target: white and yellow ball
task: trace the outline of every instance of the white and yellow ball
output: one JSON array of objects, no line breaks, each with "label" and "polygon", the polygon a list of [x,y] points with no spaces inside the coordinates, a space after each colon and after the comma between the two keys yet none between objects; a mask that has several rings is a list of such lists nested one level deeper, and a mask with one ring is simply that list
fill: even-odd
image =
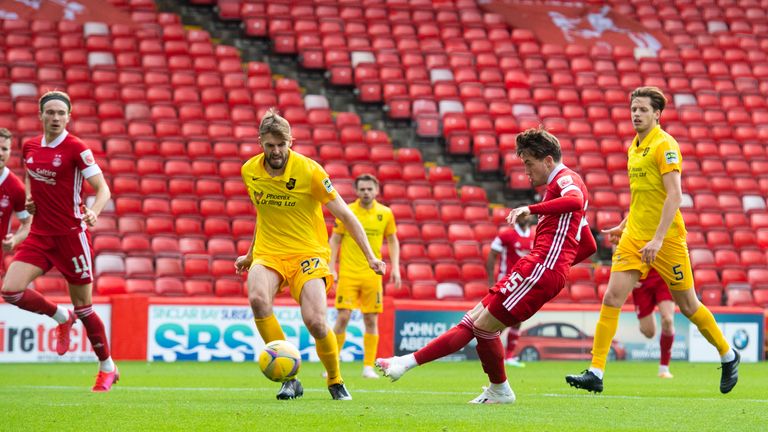
[{"label": "white and yellow ball", "polygon": [[260,354],[258,359],[260,368],[264,375],[269,379],[276,382],[284,382],[292,379],[298,374],[301,363],[301,356],[299,350],[290,342],[283,340],[276,340],[266,344],[264,349]]}]

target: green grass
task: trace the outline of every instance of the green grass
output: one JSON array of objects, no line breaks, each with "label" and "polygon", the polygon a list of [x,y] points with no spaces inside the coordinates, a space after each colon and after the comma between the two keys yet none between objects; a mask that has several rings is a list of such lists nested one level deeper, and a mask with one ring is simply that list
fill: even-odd
[{"label": "green grass", "polygon": [[286,431],[297,430],[359,431],[363,430],[432,431],[677,431],[756,431],[768,428],[768,367],[765,363],[741,365],[739,385],[728,395],[719,394],[719,371],[714,364],[672,363],[673,380],[656,378],[656,363],[610,363],[603,395],[591,395],[565,385],[564,374],[580,372],[587,362],[555,362],[529,363],[525,369],[508,368],[509,380],[518,397],[516,404],[501,406],[476,406],[465,403],[479,394],[486,379],[478,362],[447,363],[439,362],[416,369],[394,384],[384,379],[367,381],[359,376],[361,365],[344,363],[346,382],[354,401],[334,403],[327,392],[319,364],[304,364],[300,376],[305,388],[305,398],[293,401],[277,401],[274,396],[280,386],[263,378],[256,364],[228,363],[165,363],[120,362],[122,379],[109,394],[90,394],[95,364],[5,364],[0,366],[0,399],[2,403],[1,431],[136,430]]}]

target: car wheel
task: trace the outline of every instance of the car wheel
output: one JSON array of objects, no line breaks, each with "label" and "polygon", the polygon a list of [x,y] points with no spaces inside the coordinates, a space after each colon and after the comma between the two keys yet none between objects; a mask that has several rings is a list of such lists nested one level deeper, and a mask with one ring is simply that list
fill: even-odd
[{"label": "car wheel", "polygon": [[538,351],[533,347],[525,347],[521,352],[519,356],[521,361],[527,362],[528,361],[536,361],[540,360],[540,355]]},{"label": "car wheel", "polygon": [[608,360],[611,361],[616,361],[617,357],[617,356],[616,352],[614,348],[610,348],[609,351],[608,356]]}]

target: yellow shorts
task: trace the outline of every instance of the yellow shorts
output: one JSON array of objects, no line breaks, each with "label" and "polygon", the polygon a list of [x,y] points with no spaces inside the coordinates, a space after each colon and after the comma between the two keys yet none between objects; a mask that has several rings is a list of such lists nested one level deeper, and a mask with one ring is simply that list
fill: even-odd
[{"label": "yellow shorts", "polygon": [[313,279],[324,279],[326,287],[326,293],[333,287],[333,279],[332,274],[325,258],[322,257],[302,255],[283,255],[279,256],[269,255],[254,255],[252,265],[259,264],[274,270],[282,277],[279,293],[286,284],[290,287],[290,296],[298,303],[300,303],[301,292],[306,282]]},{"label": "yellow shorts", "polygon": [[656,270],[671,290],[683,291],[694,287],[694,282],[687,244],[684,237],[671,237],[665,239],[653,263],[649,265],[642,262],[640,250],[648,241],[631,238],[623,234],[613,255],[611,271],[620,271],[637,270],[641,272],[641,278],[645,278],[652,267]]},{"label": "yellow shorts", "polygon": [[382,276],[373,274],[373,276],[366,278],[353,278],[344,276],[339,278],[336,291],[335,307],[338,309],[360,309],[362,313],[383,313],[383,305],[382,301],[383,297]]}]

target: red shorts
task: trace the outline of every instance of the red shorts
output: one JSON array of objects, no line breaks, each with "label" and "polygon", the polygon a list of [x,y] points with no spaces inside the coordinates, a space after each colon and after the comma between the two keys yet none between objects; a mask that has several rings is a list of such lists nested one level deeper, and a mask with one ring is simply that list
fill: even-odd
[{"label": "red shorts", "polygon": [[632,293],[633,301],[635,305],[636,312],[639,319],[649,315],[653,312],[656,305],[663,301],[674,301],[669,288],[666,283],[656,271],[650,271],[646,279],[640,281],[642,285],[638,288],[635,288]]},{"label": "red shorts", "polygon": [[483,298],[482,303],[491,314],[501,322],[508,326],[525,321],[537,312],[542,306],[555,297],[565,285],[567,279],[563,274],[547,268],[539,262],[523,258],[518,261],[508,277],[497,283],[490,293]]},{"label": "red shorts", "polygon": [[12,261],[19,261],[39,267],[45,272],[49,271],[52,267],[56,267],[70,284],[77,285],[89,284],[93,282],[92,270],[93,254],[90,234],[86,231],[68,235],[56,236],[46,236],[30,234],[19,246]]}]

